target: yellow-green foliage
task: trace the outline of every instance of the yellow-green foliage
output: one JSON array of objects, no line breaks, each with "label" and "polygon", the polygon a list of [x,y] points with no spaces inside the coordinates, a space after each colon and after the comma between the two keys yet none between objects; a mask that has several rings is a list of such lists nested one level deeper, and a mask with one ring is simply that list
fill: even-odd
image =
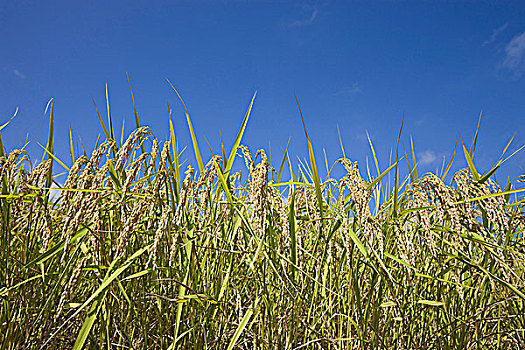
[{"label": "yellow-green foliage", "polygon": [[[203,162],[194,141],[199,168],[180,169],[176,144],[158,141],[136,118],[137,128],[120,148],[100,118],[107,138],[89,157],[71,155],[74,162],[55,200],[50,198],[52,163],[57,167],[58,159],[52,156],[52,122],[45,160],[32,168],[24,149],[1,155],[0,319],[1,349],[30,348],[151,348],[336,349],[410,348],[415,349],[520,348],[525,342],[525,261],[523,200],[511,182],[502,188],[491,180],[492,171],[480,175],[464,149],[470,168],[458,171],[447,184],[442,173],[417,176],[416,162],[407,162],[411,176],[405,183],[399,177],[400,160],[372,179],[344,156],[335,164],[346,171],[341,179],[320,179],[309,138],[310,163],[295,174],[290,167],[292,181],[282,182],[282,166],[275,170],[262,149],[253,154],[240,143],[249,114],[248,110],[232,151]],[[232,173],[234,159],[247,165],[241,173]],[[386,183],[392,170],[395,180],[392,188]]]}]

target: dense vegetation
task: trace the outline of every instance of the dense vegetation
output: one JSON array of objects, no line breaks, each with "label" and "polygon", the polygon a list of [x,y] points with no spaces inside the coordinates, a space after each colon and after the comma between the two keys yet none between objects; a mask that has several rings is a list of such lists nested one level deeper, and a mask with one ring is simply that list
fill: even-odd
[{"label": "dense vegetation", "polygon": [[[1,348],[109,348],[309,349],[441,348],[446,349],[513,348],[525,344],[525,286],[524,205],[519,185],[525,175],[501,185],[492,176],[505,159],[484,173],[477,170],[472,161],[475,147],[459,146],[469,167],[451,174],[452,157],[440,174],[418,174],[414,151],[397,157],[387,169],[365,172],[343,154],[334,166],[345,168],[344,177],[320,179],[308,133],[309,161],[294,169],[286,155],[273,165],[263,149],[253,154],[240,143],[252,107],[251,103],[230,153],[223,149],[206,163],[202,160],[188,113],[187,120],[193,142],[196,168],[180,169],[177,143],[157,140],[148,128],[142,127],[135,110],[137,129],[123,142],[116,142],[110,117],[107,125],[99,118],[107,140],[95,146],[92,154],[75,155],[72,147],[70,169],[53,154],[53,107],[51,103],[50,130],[43,162],[32,163],[24,149],[7,152],[1,144],[0,320]],[[67,181],[51,191],[59,167],[67,169]],[[400,178],[399,167],[408,167],[408,179]],[[50,198],[53,191],[60,191],[59,197]],[[283,173],[290,173],[290,180],[283,180]]]}]

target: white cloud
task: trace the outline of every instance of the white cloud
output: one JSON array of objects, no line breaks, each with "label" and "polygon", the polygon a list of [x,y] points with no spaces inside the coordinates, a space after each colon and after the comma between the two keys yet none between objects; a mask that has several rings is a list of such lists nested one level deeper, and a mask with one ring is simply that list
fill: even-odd
[{"label": "white cloud", "polygon": [[9,72],[13,74],[19,78],[21,79],[25,79],[27,77],[17,69],[15,68],[3,67],[3,70]]},{"label": "white cloud", "polygon": [[356,94],[361,92],[361,89],[358,83],[356,82],[349,88],[345,88],[340,90],[335,93],[336,96],[343,95],[351,95]]},{"label": "white cloud", "polygon": [[25,79],[26,78],[24,74],[22,74],[19,70],[15,69],[13,69],[12,72],[13,74],[22,79]]},{"label": "white cloud", "polygon": [[437,160],[437,156],[435,152],[431,150],[427,150],[419,154],[419,162],[417,162],[421,165],[429,165],[433,163]]},{"label": "white cloud", "polygon": [[499,34],[500,34],[508,27],[508,23],[506,23],[501,26],[493,30],[492,34],[489,39],[488,39],[481,45],[484,47],[494,42]]},{"label": "white cloud", "polygon": [[293,27],[300,27],[307,26],[313,24],[313,23],[317,16],[319,11],[316,9],[314,9],[311,14],[310,18],[309,18],[305,20],[297,20],[289,24],[291,25],[288,26]]},{"label": "white cloud", "polygon": [[506,45],[505,49],[505,56],[500,66],[500,68],[512,74],[514,78],[520,78],[525,71],[525,32],[522,33],[517,35]]}]

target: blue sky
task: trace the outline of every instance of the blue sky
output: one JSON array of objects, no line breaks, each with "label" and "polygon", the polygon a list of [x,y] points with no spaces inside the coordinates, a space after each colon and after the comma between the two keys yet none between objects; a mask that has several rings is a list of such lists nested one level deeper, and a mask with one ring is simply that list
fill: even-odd
[{"label": "blue sky", "polygon": [[[2,133],[4,143],[9,150],[23,144],[27,135],[45,143],[48,122],[43,113],[49,98],[55,98],[56,151],[68,164],[67,147],[70,125],[77,141],[80,136],[86,148],[91,148],[101,130],[90,96],[104,109],[105,83],[109,88],[111,111],[118,131],[124,118],[128,134],[134,122],[125,72],[130,75],[141,120],[161,139],[168,139],[167,103],[171,105],[179,144],[188,147],[185,157],[192,163],[193,157],[182,108],[166,81],[170,79],[186,101],[205,157],[209,155],[206,139],[216,152],[220,151],[219,129],[228,148],[231,144],[254,91],[258,93],[244,140],[251,150],[271,147],[274,158],[280,158],[282,150],[291,136],[290,154],[293,159],[307,157],[305,140],[294,96],[298,97],[319,162],[325,149],[330,164],[340,157],[338,126],[348,157],[363,164],[370,155],[366,134],[367,129],[385,168],[395,143],[403,112],[406,118],[401,145],[409,148],[412,135],[421,169],[432,170],[440,167],[444,156],[449,159],[459,134],[469,145],[481,110],[483,115],[475,161],[480,170],[495,162],[511,136],[516,133],[513,150],[524,144],[525,129],[525,1],[391,1],[385,2],[349,1],[55,1],[51,4],[40,1],[7,0],[0,3],[0,120],[4,122],[19,108],[18,116]],[[500,175],[517,175],[524,172],[525,154],[521,152],[505,165]],[[28,150],[36,155],[42,153],[32,139]],[[456,168],[466,165],[461,156],[457,157]]]}]

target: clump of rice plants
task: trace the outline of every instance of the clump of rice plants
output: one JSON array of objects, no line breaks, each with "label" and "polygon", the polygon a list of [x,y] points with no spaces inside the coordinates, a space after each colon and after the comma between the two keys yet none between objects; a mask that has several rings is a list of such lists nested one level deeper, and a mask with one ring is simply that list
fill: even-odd
[{"label": "clump of rice plants", "polygon": [[[53,104],[45,161],[33,164],[24,148],[8,153],[0,146],[1,211],[0,264],[0,348],[181,349],[337,349],[518,348],[525,343],[525,222],[524,203],[518,183],[524,175],[503,185],[495,182],[492,176],[503,161],[485,173],[478,172],[465,145],[461,146],[469,166],[453,174],[446,182],[453,158],[441,174],[418,174],[415,157],[397,157],[394,163],[372,176],[344,156],[334,164],[346,170],[343,177],[321,179],[305,126],[310,160],[296,171],[290,166],[290,181],[281,178],[288,158],[274,166],[264,150],[251,151],[241,143],[253,99],[231,151],[212,156],[206,164],[202,159],[187,111],[186,115],[198,168],[181,168],[177,143],[158,140],[147,127],[142,127],[135,110],[137,128],[121,146],[115,141],[110,119],[108,128],[99,116],[106,140],[96,146],[90,155],[72,156],[73,165],[68,169],[53,153]],[[55,167],[66,167],[67,178],[54,201],[50,196]],[[406,180],[399,177],[399,169],[406,162],[410,176]],[[244,171],[234,172],[234,160],[245,165]]]}]

